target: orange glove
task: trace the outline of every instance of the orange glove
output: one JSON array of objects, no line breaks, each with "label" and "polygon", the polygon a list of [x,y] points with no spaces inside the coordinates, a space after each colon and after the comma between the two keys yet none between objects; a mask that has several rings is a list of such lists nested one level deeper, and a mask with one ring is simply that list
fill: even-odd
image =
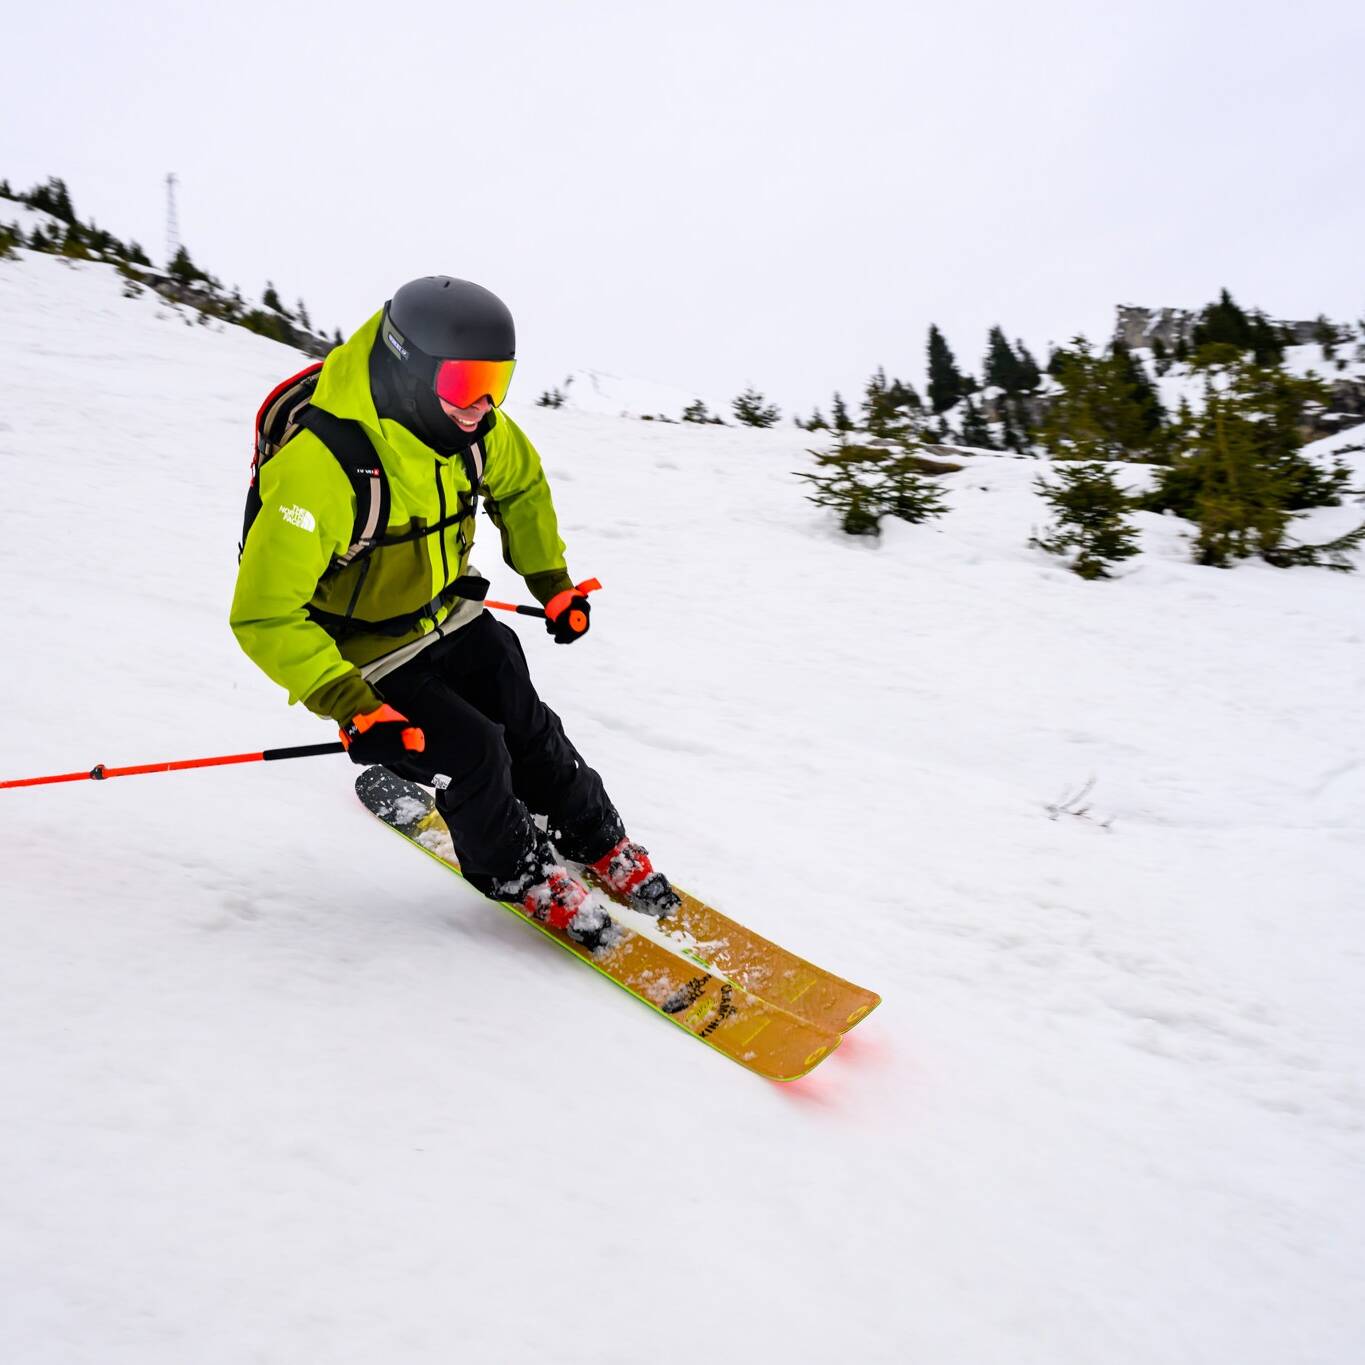
[{"label": "orange glove", "polygon": [[426,748],[424,732],[391,706],[386,704],[373,711],[356,715],[340,732],[341,741],[352,761],[360,765],[403,763]]},{"label": "orange glove", "polygon": [[589,629],[591,608],[586,596],[579,592],[566,590],[553,597],[545,606],[546,628],[557,643],[571,643],[583,636]]}]

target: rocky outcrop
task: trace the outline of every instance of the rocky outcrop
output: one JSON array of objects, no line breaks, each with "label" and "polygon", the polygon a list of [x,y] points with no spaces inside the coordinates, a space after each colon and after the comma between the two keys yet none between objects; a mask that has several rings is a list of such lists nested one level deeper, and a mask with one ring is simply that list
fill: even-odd
[{"label": "rocky outcrop", "polygon": [[1332,393],[1331,408],[1316,420],[1315,427],[1318,435],[1332,434],[1339,431],[1365,424],[1365,380],[1350,378],[1339,378],[1328,383]]},{"label": "rocky outcrop", "polygon": [[[1193,330],[1200,317],[1199,311],[1170,308],[1149,308],[1133,305],[1118,305],[1114,338],[1131,349],[1151,348],[1154,341],[1159,339],[1168,351],[1172,351],[1179,341],[1191,342]],[[1317,340],[1319,321],[1276,321],[1275,326],[1288,330],[1294,345],[1309,344]]]},{"label": "rocky outcrop", "polygon": [[1198,318],[1198,312],[1173,308],[1147,308],[1131,305],[1118,305],[1114,340],[1120,341],[1129,349],[1150,349],[1154,341],[1160,340],[1169,352],[1182,340],[1188,342]]}]

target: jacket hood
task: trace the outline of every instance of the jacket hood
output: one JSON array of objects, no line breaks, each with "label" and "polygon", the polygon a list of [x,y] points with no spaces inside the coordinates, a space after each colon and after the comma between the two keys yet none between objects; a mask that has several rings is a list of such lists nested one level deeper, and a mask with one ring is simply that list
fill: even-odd
[{"label": "jacket hood", "polygon": [[327,355],[311,403],[338,417],[358,421],[377,437],[384,438],[370,385],[369,372],[369,355],[379,330],[383,315],[382,310],[368,319],[345,343]]}]

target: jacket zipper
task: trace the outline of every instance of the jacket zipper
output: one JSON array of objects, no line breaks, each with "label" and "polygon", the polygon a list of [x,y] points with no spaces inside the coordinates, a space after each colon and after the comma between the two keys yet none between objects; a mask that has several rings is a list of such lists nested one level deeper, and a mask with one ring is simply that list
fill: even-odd
[{"label": "jacket zipper", "polygon": [[[449,584],[449,571],[448,556],[446,544],[446,531],[444,527],[439,533],[442,564],[442,578],[441,591]],[[441,467],[438,460],[435,464],[435,472],[438,495],[439,515],[439,520],[444,523],[446,515],[446,500],[441,475]]]}]

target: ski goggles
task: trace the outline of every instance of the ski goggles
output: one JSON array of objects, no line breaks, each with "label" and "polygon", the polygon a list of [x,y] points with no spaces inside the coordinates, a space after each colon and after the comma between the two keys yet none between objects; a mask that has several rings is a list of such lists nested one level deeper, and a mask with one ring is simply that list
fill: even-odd
[{"label": "ski goggles", "polygon": [[437,360],[433,386],[438,398],[457,408],[468,408],[487,395],[494,407],[500,407],[505,399],[515,365],[515,360],[492,360],[447,359]]},{"label": "ski goggles", "polygon": [[486,395],[496,408],[505,400],[516,360],[509,358],[497,360],[457,358],[442,359],[428,354],[401,333],[393,322],[387,303],[381,322],[381,332],[385,345],[416,382],[429,383],[440,398],[450,405],[461,408],[470,407]]}]

